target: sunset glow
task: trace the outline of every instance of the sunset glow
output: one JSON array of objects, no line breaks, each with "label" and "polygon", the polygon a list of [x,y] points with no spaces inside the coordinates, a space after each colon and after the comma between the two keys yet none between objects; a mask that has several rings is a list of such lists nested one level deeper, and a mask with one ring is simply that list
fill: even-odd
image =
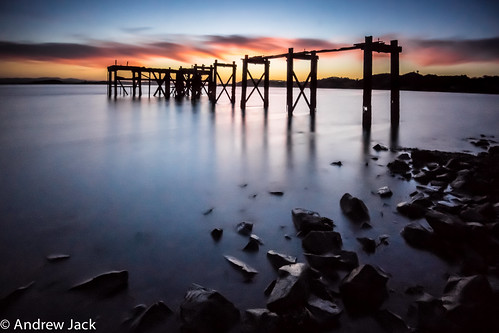
[{"label": "sunset glow", "polygon": [[[116,61],[121,64],[157,67],[189,67],[194,64],[211,65],[216,58],[219,62],[235,62],[239,67],[243,56],[268,55],[285,53],[290,46],[296,51],[328,49],[352,45],[363,41],[366,34],[387,42],[397,38],[403,49],[401,56],[401,73],[417,70],[424,73],[478,76],[487,75],[499,75],[499,25],[495,19],[499,13],[497,5],[452,4],[467,11],[467,21],[458,22],[464,14],[455,10],[444,15],[437,15],[443,8],[419,17],[412,16],[425,11],[421,8],[410,5],[396,5],[412,11],[411,16],[404,14],[389,1],[381,1],[375,6],[369,3],[346,5],[336,2],[312,1],[309,7],[303,9],[294,1],[272,3],[268,12],[255,10],[264,6],[257,1],[251,8],[242,8],[238,5],[224,7],[225,2],[220,0],[221,13],[201,2],[195,1],[192,6],[198,6],[196,13],[190,13],[187,5],[173,4],[157,5],[171,14],[160,20],[153,5],[121,2],[119,6],[99,5],[84,7],[74,2],[47,1],[43,5],[28,1],[4,2],[0,5],[0,77],[36,77],[40,76],[97,80],[105,79],[105,68]],[[338,54],[320,54],[319,77],[334,76],[360,78],[362,73],[362,51],[355,51]],[[272,60],[273,79],[284,79],[286,67]],[[379,56],[374,63],[374,72],[388,72],[390,63]],[[139,12],[141,26],[123,18],[133,14],[122,9],[129,7]],[[239,10],[244,10],[254,14],[254,21],[244,22]],[[291,29],[291,20],[301,14],[301,21]],[[14,29],[12,24],[23,21],[22,27]],[[368,14],[371,20],[358,20]],[[376,13],[385,19],[378,21]],[[451,25],[454,31],[445,33]],[[28,17],[35,12],[40,15]]]}]

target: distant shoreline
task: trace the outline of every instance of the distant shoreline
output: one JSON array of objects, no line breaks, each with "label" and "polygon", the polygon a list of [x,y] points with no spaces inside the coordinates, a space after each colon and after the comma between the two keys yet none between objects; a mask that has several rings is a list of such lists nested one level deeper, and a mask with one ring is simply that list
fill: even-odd
[{"label": "distant shoreline", "polygon": [[[400,89],[411,91],[446,92],[493,94],[499,94],[499,76],[485,76],[477,78],[471,78],[465,75],[447,76],[431,75],[433,74],[423,75],[414,72],[400,75]],[[108,81],[96,81],[76,79],[46,78],[0,78],[0,85],[51,84],[80,84],[105,85]],[[338,77],[328,77],[317,81],[318,88],[357,89],[362,89],[362,79],[354,79]],[[373,76],[373,89],[378,90],[390,90],[390,74],[377,74]],[[270,87],[286,87],[286,82],[281,80],[270,80]],[[241,82],[236,83],[239,86]],[[248,86],[251,86],[251,81]]]}]

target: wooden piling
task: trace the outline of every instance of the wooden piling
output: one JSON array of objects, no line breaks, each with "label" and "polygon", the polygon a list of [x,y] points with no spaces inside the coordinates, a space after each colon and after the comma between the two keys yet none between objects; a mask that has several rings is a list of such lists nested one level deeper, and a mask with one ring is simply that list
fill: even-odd
[{"label": "wooden piling", "polygon": [[287,94],[287,108],[288,116],[292,116],[293,110],[293,56],[293,48],[289,48],[288,50],[287,59],[287,78],[286,82]]},{"label": "wooden piling", "polygon": [[391,49],[390,56],[391,70],[390,74],[391,80],[391,102],[390,106],[391,116],[391,126],[398,126],[400,118],[400,91],[399,68],[399,49],[397,40],[392,40],[390,43]]},{"label": "wooden piling", "polygon": [[245,57],[243,60],[242,74],[241,91],[241,103],[240,107],[244,110],[246,106],[247,81],[248,67],[248,55],[245,55]]},{"label": "wooden piling", "polygon": [[266,58],[264,65],[264,90],[264,108],[267,109],[269,105],[269,73],[270,61],[267,59]]},{"label": "wooden piling", "polygon": [[363,100],[362,125],[364,130],[370,129],[372,120],[372,36],[365,36],[364,53],[363,80]]},{"label": "wooden piling", "polygon": [[233,65],[232,69],[232,73],[231,98],[231,104],[234,105],[236,100],[236,72],[237,66],[234,60],[232,64]]},{"label": "wooden piling", "polygon": [[315,51],[314,50],[311,54],[311,58],[310,83],[310,115],[314,115],[316,111],[317,101],[317,74],[318,56],[317,56]]}]

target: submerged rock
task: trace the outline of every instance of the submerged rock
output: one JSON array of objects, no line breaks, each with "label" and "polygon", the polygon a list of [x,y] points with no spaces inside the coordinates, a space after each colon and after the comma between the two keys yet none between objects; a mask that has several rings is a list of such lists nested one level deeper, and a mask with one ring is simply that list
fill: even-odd
[{"label": "submerged rock", "polygon": [[362,200],[361,200],[356,197],[353,197],[350,193],[345,193],[340,200],[340,206],[344,214],[353,220],[360,222],[364,221],[369,220],[369,213],[368,209]]},{"label": "submerged rock", "polygon": [[342,240],[341,236],[338,232],[330,231],[311,231],[302,241],[302,246],[305,251],[309,253],[316,254],[322,254],[333,251],[341,250],[342,244]]},{"label": "submerged rock", "polygon": [[297,231],[304,235],[308,234],[311,231],[330,231],[334,229],[334,224],[332,220],[326,217],[322,217],[316,212],[300,208],[296,208],[292,210],[292,214],[293,222]]},{"label": "submerged rock", "polygon": [[376,248],[376,243],[374,239],[365,237],[356,237],[357,241],[361,243],[363,250],[368,253],[374,253]]},{"label": "submerged rock", "polygon": [[47,261],[52,262],[57,262],[69,259],[70,257],[70,255],[64,254],[51,254],[46,257]]},{"label": "submerged rock", "polygon": [[90,293],[95,293],[101,296],[110,296],[115,294],[127,288],[128,284],[128,271],[114,271],[105,273],[83,282],[71,288],[70,290],[92,292]]},{"label": "submerged rock", "polygon": [[380,151],[388,151],[388,148],[387,147],[380,144],[377,144],[374,146],[373,147],[374,150],[379,152]]},{"label": "submerged rock", "polygon": [[221,238],[223,234],[223,229],[219,228],[216,228],[212,230],[211,233],[212,238],[216,241],[219,241]]},{"label": "submerged rock", "polygon": [[275,196],[283,196],[284,194],[284,192],[280,191],[270,191],[269,194]]},{"label": "submerged rock", "polygon": [[267,257],[271,263],[275,268],[279,268],[286,265],[295,264],[297,260],[297,258],[292,256],[279,253],[273,250],[269,250],[267,253]]},{"label": "submerged rock", "polygon": [[1,299],[0,300],[0,309],[2,309],[8,306],[13,302],[14,302],[18,299],[28,290],[34,285],[35,281],[32,281],[26,285],[20,287],[10,293],[5,297]]},{"label": "submerged rock", "polygon": [[351,270],[355,268],[359,265],[358,257],[356,253],[352,251],[345,251],[343,250],[336,253],[330,253],[318,255],[309,253],[303,253],[312,268],[316,269],[323,273],[327,275],[336,275],[336,270]]},{"label": "submerged rock", "polygon": [[329,164],[332,165],[341,167],[343,164],[341,161],[336,161]]},{"label": "submerged rock", "polygon": [[384,328],[386,332],[403,333],[408,333],[412,331],[400,316],[386,309],[377,312],[374,317],[376,321],[380,324],[380,326]]},{"label": "submerged rock", "polygon": [[240,313],[236,307],[221,294],[214,290],[205,288],[198,285],[193,285],[191,289],[187,291],[183,301],[180,306],[180,317],[184,325],[184,328],[190,332],[211,333],[227,332],[231,328],[239,321]]},{"label": "submerged rock", "polygon": [[405,176],[410,170],[410,166],[406,162],[397,159],[389,163],[388,164],[387,166],[392,173],[397,174],[403,175]]},{"label": "submerged rock", "polygon": [[340,285],[340,292],[345,305],[348,311],[354,313],[369,313],[379,308],[388,295],[386,287],[388,276],[380,268],[367,264],[357,267],[344,278]]},{"label": "submerged rock", "polygon": [[236,229],[238,233],[246,236],[250,236],[252,232],[253,228],[253,223],[242,221],[244,222],[240,222],[236,227]]},{"label": "submerged rock", "polygon": [[336,304],[330,301],[319,298],[315,296],[311,296],[307,301],[306,308],[311,312],[312,318],[318,326],[327,326],[332,323],[337,323],[338,319],[342,312],[342,309]]},{"label": "submerged rock", "polygon": [[279,270],[279,277],[270,295],[267,303],[267,307],[269,310],[278,314],[292,311],[297,308],[304,306],[309,296],[309,292],[307,283],[308,265],[301,263],[283,266]]},{"label": "submerged rock", "polygon": [[232,256],[226,255],[225,254],[225,259],[236,268],[244,274],[246,278],[251,278],[255,275],[258,274],[258,271],[240,260]]}]

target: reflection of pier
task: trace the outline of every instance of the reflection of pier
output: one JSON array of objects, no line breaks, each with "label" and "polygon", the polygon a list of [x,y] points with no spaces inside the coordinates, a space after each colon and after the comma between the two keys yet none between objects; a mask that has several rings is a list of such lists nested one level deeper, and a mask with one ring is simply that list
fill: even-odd
[{"label": "reflection of pier", "polygon": [[[399,54],[402,50],[397,40],[392,40],[389,45],[379,41],[373,41],[372,36],[366,36],[364,42],[341,48],[298,52],[294,52],[293,48],[289,48],[287,53],[265,56],[244,57],[242,69],[241,96],[241,109],[245,109],[247,102],[256,90],[262,100],[264,108],[269,106],[270,59],[286,58],[287,62],[286,89],[286,101],[288,115],[291,116],[299,100],[303,97],[313,117],[317,107],[317,82],[318,54],[346,51],[358,49],[363,50],[364,54],[363,75],[363,95],[362,124],[364,129],[370,129],[372,120],[372,78],[373,52],[384,53],[389,53],[391,62],[390,70],[391,74],[391,123],[396,126],[399,122],[400,104],[399,63]],[[148,95],[151,96],[151,82],[155,87],[154,96],[170,98],[171,95],[178,98],[189,96],[194,99],[199,98],[204,90],[212,103],[216,103],[224,93],[234,105],[235,101],[236,73],[236,63],[226,64],[215,62],[213,66],[195,65],[191,68],[167,69],[114,65],[108,67],[108,95],[117,97],[119,93],[125,95],[129,94],[128,89],[133,97],[141,97],[143,93],[142,83],[147,80],[148,86]],[[294,60],[303,60],[310,61],[310,71],[305,81],[301,83],[294,71]],[[248,68],[249,64],[264,65],[263,73],[256,81]],[[224,81],[217,70],[221,67],[228,67],[232,69],[232,73],[228,79]],[[295,100],[293,95],[293,87],[299,87],[299,93]],[[118,71],[127,72],[129,77],[119,76]],[[260,89],[260,84],[263,79],[263,95]],[[218,84],[222,89],[217,96],[217,89]],[[252,89],[247,95],[248,82]],[[307,98],[306,87],[310,91]],[[226,89],[231,88],[231,93]]]}]

